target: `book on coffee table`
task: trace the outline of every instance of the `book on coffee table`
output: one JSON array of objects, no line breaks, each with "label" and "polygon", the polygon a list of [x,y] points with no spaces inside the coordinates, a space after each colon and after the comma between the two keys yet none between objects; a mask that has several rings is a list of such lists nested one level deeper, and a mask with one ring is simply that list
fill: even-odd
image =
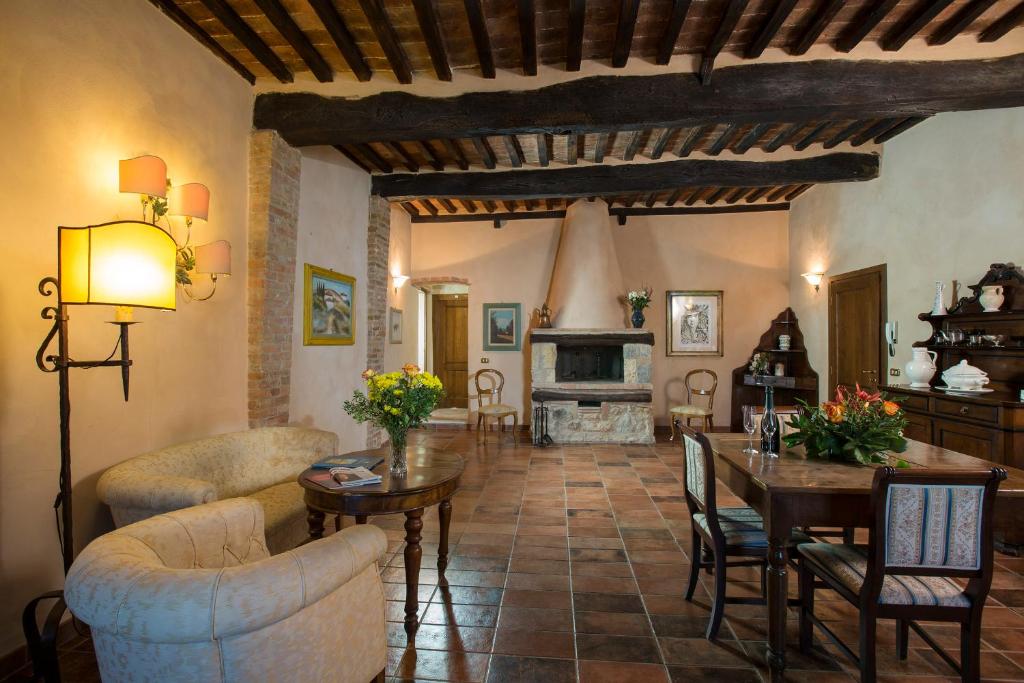
[{"label": "book on coffee table", "polygon": [[336,467],[329,470],[313,473],[308,477],[311,481],[329,490],[336,490],[350,488],[372,484],[380,483],[382,479],[381,475],[374,473],[363,467]]},{"label": "book on coffee table", "polygon": [[372,470],[385,461],[383,456],[375,455],[354,456],[348,455],[343,456],[339,455],[326,458],[310,466],[314,469],[330,469],[338,467],[347,468],[352,468],[361,467]]}]

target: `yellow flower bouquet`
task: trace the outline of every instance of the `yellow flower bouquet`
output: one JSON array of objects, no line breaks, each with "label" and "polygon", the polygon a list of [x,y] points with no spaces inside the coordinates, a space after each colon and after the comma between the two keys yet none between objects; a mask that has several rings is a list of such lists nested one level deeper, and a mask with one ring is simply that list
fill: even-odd
[{"label": "yellow flower bouquet", "polygon": [[367,385],[367,393],[355,390],[352,399],[344,402],[344,410],[358,422],[370,422],[384,429],[390,437],[391,451],[391,474],[402,475],[407,471],[405,452],[408,430],[422,425],[445,394],[441,381],[431,373],[421,371],[416,365],[409,363],[398,372],[380,373],[368,368],[362,375]]}]

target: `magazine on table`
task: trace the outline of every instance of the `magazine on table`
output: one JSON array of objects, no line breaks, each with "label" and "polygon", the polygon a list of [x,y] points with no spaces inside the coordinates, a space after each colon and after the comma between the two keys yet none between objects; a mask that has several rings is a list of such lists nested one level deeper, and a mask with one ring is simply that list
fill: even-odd
[{"label": "magazine on table", "polygon": [[353,468],[360,467],[372,470],[384,462],[384,457],[377,455],[363,455],[359,456],[345,455],[337,455],[325,459],[315,463],[310,466],[314,469]]},{"label": "magazine on table", "polygon": [[383,480],[381,476],[372,472],[364,467],[335,467],[328,470],[319,471],[310,475],[309,479],[319,485],[331,490],[343,489],[379,483]]}]

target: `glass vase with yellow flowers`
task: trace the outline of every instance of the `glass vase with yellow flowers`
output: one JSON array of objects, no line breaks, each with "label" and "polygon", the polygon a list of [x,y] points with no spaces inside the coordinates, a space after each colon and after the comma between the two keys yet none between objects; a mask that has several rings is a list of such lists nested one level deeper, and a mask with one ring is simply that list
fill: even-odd
[{"label": "glass vase with yellow flowers", "polygon": [[391,452],[389,468],[392,475],[401,476],[407,474],[406,442],[409,430],[421,426],[435,408],[443,396],[444,391],[441,381],[431,373],[421,371],[417,365],[408,363],[398,372],[379,373],[369,368],[361,374],[367,385],[367,393],[356,390],[350,400],[344,402],[344,410],[359,423],[370,422],[385,430],[389,434]]},{"label": "glass vase with yellow flowers", "polygon": [[908,445],[902,433],[908,423],[897,401],[888,400],[881,392],[867,392],[858,385],[852,390],[844,386],[837,387],[835,398],[815,408],[800,400],[803,410],[788,422],[793,431],[782,438],[788,446],[804,445],[808,457],[867,464],[886,463],[886,452],[903,453]]}]

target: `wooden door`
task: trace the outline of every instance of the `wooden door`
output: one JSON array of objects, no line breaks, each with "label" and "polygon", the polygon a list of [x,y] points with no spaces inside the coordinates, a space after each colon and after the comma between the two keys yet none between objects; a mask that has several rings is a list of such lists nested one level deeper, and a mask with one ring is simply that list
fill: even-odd
[{"label": "wooden door", "polygon": [[886,264],[831,277],[828,285],[829,307],[829,392],[834,392],[837,385],[853,386],[858,383],[863,387],[875,387],[884,382],[887,368],[886,347],[884,337],[884,323],[886,316]]},{"label": "wooden door", "polygon": [[468,303],[466,295],[433,295],[432,300],[432,327],[433,365],[434,371],[444,385],[446,395],[439,407],[468,408]]}]

